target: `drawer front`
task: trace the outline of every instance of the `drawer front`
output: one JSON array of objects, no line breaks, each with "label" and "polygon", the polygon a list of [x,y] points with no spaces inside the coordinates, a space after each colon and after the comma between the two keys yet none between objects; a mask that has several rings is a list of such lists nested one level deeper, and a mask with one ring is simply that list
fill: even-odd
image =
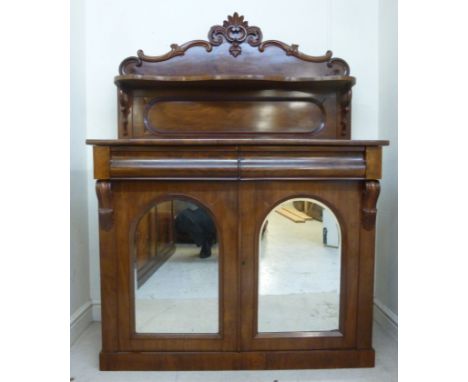
[{"label": "drawer front", "polygon": [[237,153],[228,149],[224,151],[210,151],[201,149],[180,151],[175,149],[152,151],[135,151],[125,150],[113,151],[110,160],[110,176],[114,178],[141,178],[164,179],[238,179],[238,164]]},{"label": "drawer front", "polygon": [[240,177],[244,179],[269,179],[282,178],[280,179],[323,178],[337,177],[344,178],[361,178],[365,176],[366,165],[363,153],[359,152],[343,152],[338,155],[334,152],[282,152],[273,154],[271,153],[254,152],[243,154],[239,162],[240,170]]},{"label": "drawer front", "polygon": [[95,146],[95,176],[99,179],[122,179],[211,180],[234,180],[307,179],[364,179],[374,174],[369,174],[368,167],[372,164],[365,148],[361,147],[348,148],[344,149],[339,147],[321,148],[292,148],[277,147],[266,150],[262,147],[253,147],[249,148],[234,146],[229,146],[216,148],[210,147],[194,147],[190,148],[182,147],[115,147],[111,149]]}]

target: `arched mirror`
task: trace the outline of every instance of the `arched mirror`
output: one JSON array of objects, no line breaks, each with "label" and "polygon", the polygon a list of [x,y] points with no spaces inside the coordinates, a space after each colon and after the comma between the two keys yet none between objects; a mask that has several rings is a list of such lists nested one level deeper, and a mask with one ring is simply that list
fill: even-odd
[{"label": "arched mirror", "polygon": [[138,222],[133,239],[133,247],[135,327],[136,333],[217,333],[219,329],[219,287],[218,236],[215,223],[206,208],[194,202],[180,199],[172,199],[158,202],[147,211]]},{"label": "arched mirror", "polygon": [[339,329],[341,254],[342,247],[340,226],[337,219],[331,210],[321,202],[310,198],[298,198],[288,200],[276,206],[267,216],[260,231],[259,244],[258,323],[258,332],[330,331]]}]

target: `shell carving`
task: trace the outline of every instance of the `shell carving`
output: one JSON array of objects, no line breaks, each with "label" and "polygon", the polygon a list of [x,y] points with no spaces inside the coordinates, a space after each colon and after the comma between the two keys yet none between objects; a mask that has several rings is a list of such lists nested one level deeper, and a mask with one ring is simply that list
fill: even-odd
[{"label": "shell carving", "polygon": [[242,49],[241,44],[246,41],[251,46],[259,46],[262,41],[262,33],[259,27],[253,26],[249,26],[247,21],[244,21],[244,16],[240,16],[236,11],[232,16],[228,16],[222,25],[216,25],[211,28],[208,34],[208,38],[210,43],[215,46],[221,45],[223,43],[223,39],[232,44],[229,51],[232,56],[236,57],[242,53]]}]

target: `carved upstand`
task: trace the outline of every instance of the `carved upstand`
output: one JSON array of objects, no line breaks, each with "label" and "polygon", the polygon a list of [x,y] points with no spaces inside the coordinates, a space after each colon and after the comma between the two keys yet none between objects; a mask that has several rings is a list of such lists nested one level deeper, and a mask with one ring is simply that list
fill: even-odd
[{"label": "carved upstand", "polygon": [[262,32],[236,13],[221,24],[210,28],[207,40],[196,40],[181,45],[173,44],[169,52],[161,56],[149,56],[138,50],[137,56],[124,59],[114,80],[118,90],[118,140],[87,140],[94,148],[94,174],[99,205],[100,260],[102,308],[102,335],[101,370],[191,370],[373,367],[372,324],[374,249],[376,209],[381,173],[381,149],[388,141],[351,141],[351,89],[355,82],[344,59],[332,58],[332,52],[316,57],[299,52],[298,47],[274,40],[263,40]]}]

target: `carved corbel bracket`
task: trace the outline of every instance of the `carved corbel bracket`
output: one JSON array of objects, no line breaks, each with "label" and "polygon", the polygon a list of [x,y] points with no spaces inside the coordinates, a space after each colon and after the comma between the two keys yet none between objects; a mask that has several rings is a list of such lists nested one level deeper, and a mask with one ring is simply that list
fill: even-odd
[{"label": "carved corbel bracket", "polygon": [[350,88],[348,91],[344,92],[341,96],[340,104],[341,112],[341,129],[340,133],[342,137],[346,137],[348,132],[351,107],[352,92]]},{"label": "carved corbel bracket", "polygon": [[375,180],[370,180],[365,182],[364,187],[362,206],[362,225],[364,229],[369,230],[373,230],[375,227],[377,210],[376,205],[380,191],[380,185],[379,181]]},{"label": "carved corbel bracket", "polygon": [[96,183],[96,191],[98,200],[99,214],[99,225],[102,230],[108,231],[112,228],[113,224],[113,212],[112,201],[111,182],[106,180],[98,180]]},{"label": "carved corbel bracket", "polygon": [[119,88],[118,93],[118,97],[119,109],[121,116],[121,120],[122,132],[124,136],[128,136],[128,118],[130,111],[131,102],[130,95],[124,90]]}]

